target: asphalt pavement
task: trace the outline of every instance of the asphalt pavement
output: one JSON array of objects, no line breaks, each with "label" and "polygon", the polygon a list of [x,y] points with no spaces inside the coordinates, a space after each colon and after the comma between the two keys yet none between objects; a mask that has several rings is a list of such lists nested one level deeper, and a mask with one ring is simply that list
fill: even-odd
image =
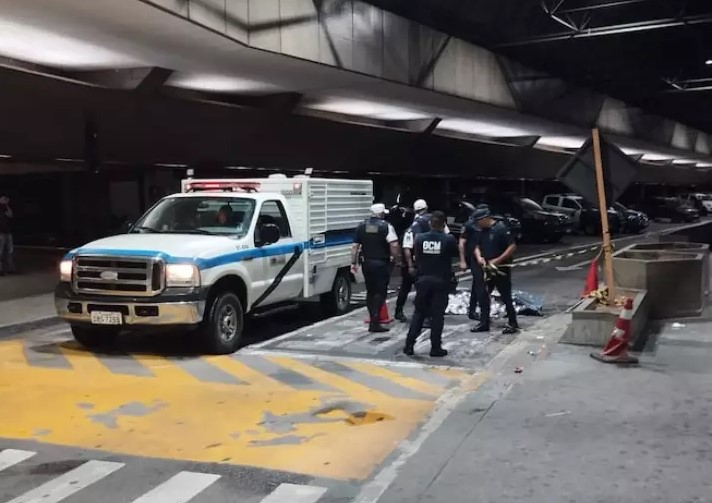
[{"label": "asphalt pavement", "polygon": [[[454,466],[460,437],[445,437],[436,456],[425,447],[431,434],[447,429],[462,433],[492,405],[491,396],[503,396],[499,375],[512,376],[512,368],[530,366],[532,355],[555,343],[564,325],[562,312],[577,301],[589,262],[597,253],[595,240],[576,238],[576,249],[522,247],[513,274],[514,288],[543,297],[546,316],[520,318],[524,331],[516,337],[501,335],[501,319],[488,334],[470,334],[471,321],[463,316],[447,316],[444,344],[451,354],[445,359],[430,358],[426,332],[416,347],[418,358],[410,359],[400,353],[407,324],[394,323],[387,334],[367,334],[362,298],[356,297],[350,314],[325,320],[315,307],[289,307],[249,320],[247,346],[233,356],[203,356],[191,336],[169,334],[127,335],[109,352],[88,351],[74,342],[66,325],[56,322],[0,335],[0,402],[9,413],[0,415],[0,500],[13,503],[47,502],[195,502],[242,501],[258,503],[374,503],[385,493],[385,501],[429,501],[456,500],[469,492],[450,493],[446,488],[409,493],[402,487],[420,490],[422,484],[409,476],[429,468]],[[450,468],[441,478],[466,487],[462,472]],[[642,234],[618,242],[624,245],[652,238]],[[416,472],[403,468],[416,462]],[[493,440],[497,432],[483,429]],[[465,274],[460,287],[469,288]]]}]

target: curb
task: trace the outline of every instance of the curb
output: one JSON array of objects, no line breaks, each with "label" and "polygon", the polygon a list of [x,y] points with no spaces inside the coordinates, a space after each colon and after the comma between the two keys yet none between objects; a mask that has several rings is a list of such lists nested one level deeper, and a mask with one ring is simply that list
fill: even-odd
[{"label": "curb", "polygon": [[11,337],[25,331],[49,327],[54,325],[61,321],[61,318],[57,316],[52,316],[50,317],[42,318],[0,326],[0,339]]}]

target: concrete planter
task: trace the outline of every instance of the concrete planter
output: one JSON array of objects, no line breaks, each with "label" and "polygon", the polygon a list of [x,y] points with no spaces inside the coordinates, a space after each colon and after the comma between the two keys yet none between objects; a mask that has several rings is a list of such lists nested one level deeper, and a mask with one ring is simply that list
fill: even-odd
[{"label": "concrete planter", "polygon": [[[705,243],[698,243],[675,241],[662,241],[658,243],[641,243],[632,245],[620,251],[671,251],[677,253],[681,253],[704,254],[702,266],[702,280],[705,296],[708,296],[710,292],[710,267],[709,260],[710,246]],[[668,236],[674,238],[679,236]]]},{"label": "concrete planter", "polygon": [[[595,299],[586,299],[576,307],[572,314],[572,322],[560,342],[577,345],[594,346],[602,348],[611,336],[616,321],[622,309],[621,307],[615,307],[599,306]],[[648,320],[649,304],[646,291],[630,290],[616,291],[616,296],[627,296],[633,298],[633,315],[631,325],[631,336],[630,345],[633,345],[638,337],[642,332]]]},{"label": "concrete planter", "polygon": [[656,319],[695,316],[699,316],[704,308],[704,289],[701,279],[703,272],[703,262],[706,256],[704,253],[682,253],[663,251],[638,251],[625,249],[613,254],[614,275],[617,286],[630,289],[646,290],[648,294],[650,317]]}]

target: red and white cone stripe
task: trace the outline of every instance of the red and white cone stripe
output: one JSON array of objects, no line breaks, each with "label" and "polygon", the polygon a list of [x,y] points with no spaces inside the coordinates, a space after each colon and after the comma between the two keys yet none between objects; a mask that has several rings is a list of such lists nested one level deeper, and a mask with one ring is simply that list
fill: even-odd
[{"label": "red and white cone stripe", "polygon": [[631,324],[633,313],[633,300],[627,297],[622,311],[617,319],[610,338],[603,350],[600,354],[595,353],[591,353],[592,357],[600,361],[607,363],[636,363],[639,361],[628,354],[628,346],[630,338]]}]

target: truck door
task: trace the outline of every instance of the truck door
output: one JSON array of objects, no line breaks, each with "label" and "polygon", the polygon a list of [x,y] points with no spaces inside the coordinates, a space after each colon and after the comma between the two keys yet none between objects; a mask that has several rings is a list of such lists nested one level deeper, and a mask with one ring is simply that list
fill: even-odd
[{"label": "truck door", "polygon": [[262,306],[295,299],[299,296],[303,287],[303,254],[293,261],[295,250],[300,248],[304,245],[295,239],[283,204],[277,200],[268,200],[263,203],[259,211],[256,229],[265,223],[276,224],[280,230],[280,240],[276,243],[263,247],[265,256],[262,262],[267,289],[273,289],[260,305]]}]

